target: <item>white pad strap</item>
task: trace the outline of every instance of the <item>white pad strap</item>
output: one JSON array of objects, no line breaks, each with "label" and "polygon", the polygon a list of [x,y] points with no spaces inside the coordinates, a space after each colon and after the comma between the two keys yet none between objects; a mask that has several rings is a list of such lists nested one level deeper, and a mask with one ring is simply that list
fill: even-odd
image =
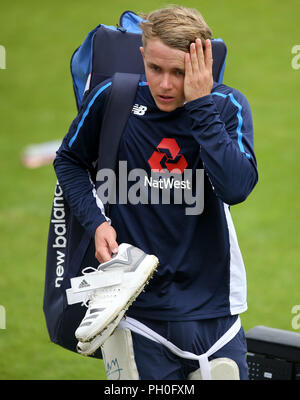
[{"label": "white pad strap", "polygon": [[198,360],[200,367],[203,380],[211,380],[211,375],[210,366],[209,362],[208,357],[215,353],[235,337],[235,336],[239,331],[241,327],[241,321],[239,316],[231,328],[205,353],[200,355],[196,355],[190,352],[184,351],[180,349],[172,343],[146,326],[140,322],[130,317],[126,317],[126,319],[122,320],[119,325],[117,329],[122,329],[127,328],[150,339],[154,341],[162,344],[175,354],[183,358],[187,359]]}]

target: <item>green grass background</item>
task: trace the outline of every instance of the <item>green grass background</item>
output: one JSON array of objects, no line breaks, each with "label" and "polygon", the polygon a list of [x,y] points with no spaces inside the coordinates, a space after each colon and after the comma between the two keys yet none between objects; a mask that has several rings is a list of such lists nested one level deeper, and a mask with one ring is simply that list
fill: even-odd
[{"label": "green grass background", "polygon": [[[6,47],[6,70],[0,70],[0,159],[1,181],[0,212],[0,302],[6,309],[6,330],[0,330],[0,379],[105,379],[103,361],[88,359],[60,348],[49,341],[42,309],[47,235],[51,203],[56,179],[51,165],[32,170],[24,168],[20,160],[21,153],[28,144],[45,142],[63,137],[76,113],[75,103],[69,69],[69,61],[74,50],[98,23],[115,24],[119,22],[119,15],[126,9],[145,12],[169,4],[162,1],[149,1],[143,4],[139,1],[57,1],[46,2],[17,0],[12,2],[2,2],[0,9],[0,44]],[[215,37],[222,37],[228,45],[228,56],[224,82],[241,90],[247,97],[252,107],[255,130],[255,146],[260,177],[259,183],[246,202],[232,208],[234,220],[247,271],[249,310],[241,316],[246,331],[256,325],[262,325],[291,330],[292,306],[300,303],[299,238],[299,157],[300,71],[291,68],[291,48],[300,42],[299,16],[300,4],[298,0],[255,0],[249,1],[215,0],[211,2],[184,1],[180,4],[199,9],[213,29]]]}]

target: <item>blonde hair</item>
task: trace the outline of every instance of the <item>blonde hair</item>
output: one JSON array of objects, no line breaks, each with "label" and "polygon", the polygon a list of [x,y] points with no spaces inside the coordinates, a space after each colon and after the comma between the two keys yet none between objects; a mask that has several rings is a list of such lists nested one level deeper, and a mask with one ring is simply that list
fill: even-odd
[{"label": "blonde hair", "polygon": [[191,43],[195,41],[196,38],[200,38],[203,44],[206,39],[212,39],[212,32],[202,16],[196,9],[188,8],[180,6],[171,6],[165,8],[159,9],[152,12],[147,15],[142,16],[143,20],[140,24],[140,28],[142,29],[142,36],[143,46],[146,48],[147,40],[157,38],[170,47],[178,49],[189,53]]}]

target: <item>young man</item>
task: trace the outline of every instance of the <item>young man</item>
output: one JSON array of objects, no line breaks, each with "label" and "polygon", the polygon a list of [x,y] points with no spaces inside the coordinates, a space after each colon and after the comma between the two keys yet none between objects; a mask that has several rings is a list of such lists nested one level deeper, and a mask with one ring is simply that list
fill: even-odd
[{"label": "young man", "polygon": [[[118,200],[110,206],[109,220],[104,214],[103,204],[97,195],[89,173],[97,156],[99,134],[105,103],[111,88],[106,81],[91,91],[58,151],[54,165],[60,184],[69,203],[81,224],[95,237],[96,257],[100,263],[109,261],[117,251],[120,243],[128,243],[158,257],[160,264],[145,292],[140,295],[128,310],[127,315],[142,323],[183,350],[196,354],[203,354],[234,324],[239,314],[247,310],[245,270],[228,206],[244,201],[253,189],[258,179],[253,143],[253,130],[251,112],[247,100],[240,92],[225,85],[214,83],[212,73],[211,31],[198,11],[181,7],[172,7],[151,12],[141,26],[143,33],[143,47],[141,51],[144,60],[146,76],[141,77],[132,113],[124,130],[119,149],[119,162],[126,162],[128,172],[142,169],[147,175],[139,188],[146,193],[148,202],[133,204]],[[198,362],[177,357],[161,344],[152,341],[136,333],[132,333],[135,360],[140,379],[186,379],[189,374],[198,368]],[[236,336],[211,357],[228,357],[237,363],[241,379],[247,379],[246,343],[242,327]],[[186,196],[182,196],[179,202],[176,190],[178,186],[191,196],[204,196],[204,210],[192,210]],[[152,201],[151,194],[155,180],[150,180],[158,171],[161,177],[156,182],[161,197]],[[203,190],[199,191],[201,169],[204,173]],[[173,180],[179,183],[170,189],[167,183]],[[166,191],[169,196],[170,202],[162,201]],[[169,181],[163,178],[170,172],[173,178]],[[128,194],[134,184],[128,180]],[[126,183],[118,181],[119,188]]]}]

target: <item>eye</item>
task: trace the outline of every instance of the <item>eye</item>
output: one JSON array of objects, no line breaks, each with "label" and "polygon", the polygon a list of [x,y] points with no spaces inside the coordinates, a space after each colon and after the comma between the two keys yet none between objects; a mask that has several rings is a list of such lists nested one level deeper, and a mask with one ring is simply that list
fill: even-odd
[{"label": "eye", "polygon": [[150,64],[149,62],[148,67],[148,68],[154,72],[160,72],[161,70],[162,69],[158,66],[154,64]]},{"label": "eye", "polygon": [[184,71],[180,70],[176,70],[175,73],[176,76],[181,77],[185,75]]},{"label": "eye", "polygon": [[156,66],[157,65],[153,65],[150,67],[153,71],[158,72],[160,71],[160,67]]}]

